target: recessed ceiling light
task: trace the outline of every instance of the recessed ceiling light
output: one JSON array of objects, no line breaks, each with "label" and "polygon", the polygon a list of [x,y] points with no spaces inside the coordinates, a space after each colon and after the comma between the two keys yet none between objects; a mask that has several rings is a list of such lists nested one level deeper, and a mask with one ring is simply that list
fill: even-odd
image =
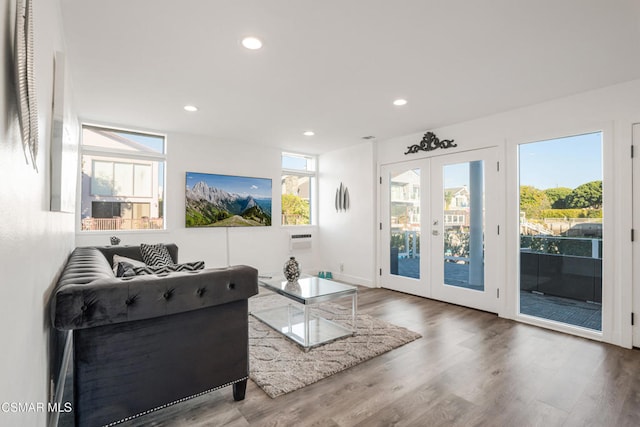
[{"label": "recessed ceiling light", "polygon": [[397,99],[393,101],[393,105],[398,106],[402,106],[407,104],[407,100],[405,99]]},{"label": "recessed ceiling light", "polygon": [[198,108],[196,106],[190,105],[185,105],[184,108],[184,110],[190,112],[194,112],[198,111]]},{"label": "recessed ceiling light", "polygon": [[306,131],[302,134],[305,136],[313,136],[316,134],[312,131]]},{"label": "recessed ceiling light", "polygon": [[246,37],[242,39],[242,45],[246,48],[252,50],[256,50],[261,48],[262,46],[262,41],[259,39],[255,37]]}]

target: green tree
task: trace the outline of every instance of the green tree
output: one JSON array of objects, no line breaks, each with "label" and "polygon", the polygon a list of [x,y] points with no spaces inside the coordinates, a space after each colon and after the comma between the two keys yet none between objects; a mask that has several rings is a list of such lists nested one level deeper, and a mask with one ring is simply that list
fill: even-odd
[{"label": "green tree", "polygon": [[592,181],[581,185],[574,189],[565,199],[567,208],[572,208],[576,209],[580,208],[599,209],[602,207],[602,181]]},{"label": "green tree", "polygon": [[298,196],[290,194],[282,194],[282,213],[286,219],[286,224],[310,224],[310,211],[308,202]]},{"label": "green tree", "polygon": [[520,186],[520,210],[524,212],[527,218],[540,218],[542,210],[549,209],[551,205],[547,196],[543,191],[531,186]]},{"label": "green tree", "polygon": [[551,188],[544,190],[544,194],[545,193],[553,209],[566,209],[566,198],[573,190],[567,187],[558,187],[556,188]]}]

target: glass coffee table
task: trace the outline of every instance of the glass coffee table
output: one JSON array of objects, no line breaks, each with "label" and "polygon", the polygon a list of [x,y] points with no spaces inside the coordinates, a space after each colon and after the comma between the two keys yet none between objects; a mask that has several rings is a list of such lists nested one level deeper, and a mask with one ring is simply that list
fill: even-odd
[{"label": "glass coffee table", "polygon": [[[357,287],[315,277],[308,276],[299,279],[295,283],[288,282],[282,278],[271,278],[259,277],[259,284],[265,288],[289,299],[297,304],[290,303],[282,306],[257,311],[250,314],[255,317],[301,346],[307,351],[311,348],[343,337],[356,334],[357,298]],[[351,296],[351,328],[324,318],[318,314],[311,312],[311,305],[334,300],[347,296]]]}]

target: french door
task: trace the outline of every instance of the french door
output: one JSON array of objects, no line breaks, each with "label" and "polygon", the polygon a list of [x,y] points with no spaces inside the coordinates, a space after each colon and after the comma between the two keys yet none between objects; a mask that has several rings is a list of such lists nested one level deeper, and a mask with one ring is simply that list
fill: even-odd
[{"label": "french door", "polygon": [[492,312],[498,312],[497,261],[501,251],[498,246],[499,222],[502,200],[498,193],[498,169],[497,148],[483,149],[404,162],[382,166],[381,229],[381,283],[382,287]]}]

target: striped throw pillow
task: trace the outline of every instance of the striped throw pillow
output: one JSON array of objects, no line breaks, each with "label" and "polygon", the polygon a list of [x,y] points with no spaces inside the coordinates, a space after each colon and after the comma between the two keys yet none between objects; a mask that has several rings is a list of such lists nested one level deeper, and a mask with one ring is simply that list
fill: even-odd
[{"label": "striped throw pillow", "polygon": [[136,275],[153,274],[163,274],[173,272],[194,271],[204,269],[204,261],[199,261],[195,262],[192,262],[180,264],[174,264],[163,266],[149,266],[149,265],[142,267],[133,267],[133,271],[134,271]]},{"label": "striped throw pillow", "polygon": [[140,250],[142,258],[145,264],[149,266],[165,266],[174,264],[174,263],[168,250],[164,244],[155,244],[151,245],[142,243],[140,246]]}]

